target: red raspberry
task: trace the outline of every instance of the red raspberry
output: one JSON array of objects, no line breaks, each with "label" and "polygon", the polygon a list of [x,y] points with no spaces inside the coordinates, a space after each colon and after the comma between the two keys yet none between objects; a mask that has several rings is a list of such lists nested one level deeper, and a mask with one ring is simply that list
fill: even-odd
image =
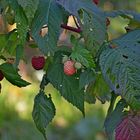
[{"label": "red raspberry", "polygon": [[1,70],[0,71],[0,81],[2,81],[3,80],[4,76]]},{"label": "red raspberry", "polygon": [[99,2],[99,0],[93,0],[93,1],[97,6]]},{"label": "red raspberry", "polygon": [[75,69],[74,64],[75,62],[71,60],[69,60],[65,62],[64,65],[64,73],[69,76],[74,74],[75,72],[76,74],[76,67]]},{"label": "red raspberry", "polygon": [[32,57],[32,65],[34,69],[39,70],[43,69],[43,68],[45,64],[45,60],[44,56],[36,56]]}]

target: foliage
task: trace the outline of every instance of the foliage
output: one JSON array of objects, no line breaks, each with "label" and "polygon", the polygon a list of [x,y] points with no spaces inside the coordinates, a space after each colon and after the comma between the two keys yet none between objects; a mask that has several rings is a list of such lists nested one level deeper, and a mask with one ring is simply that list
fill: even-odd
[{"label": "foliage", "polygon": [[125,107],[127,106],[125,101],[121,99],[117,104],[114,110],[111,111],[113,112],[108,112],[108,114],[105,121],[105,125],[104,123],[106,130],[106,132],[108,136],[109,140],[112,140],[113,136],[112,138],[113,132],[114,130],[121,121],[125,116],[126,115],[124,111],[124,107]]},{"label": "foliage", "polygon": [[45,136],[43,137],[46,137],[45,130],[49,122],[51,121],[55,114],[55,108],[50,96],[49,98],[42,92],[40,92],[35,98],[35,102],[33,112],[33,118],[36,124],[36,125],[40,132],[43,132],[41,133]]},{"label": "foliage", "polygon": [[[45,86],[51,83],[65,99],[80,110],[85,116],[84,106],[84,102],[95,103],[96,99],[100,100],[103,103],[110,101],[110,105],[105,123],[105,128],[109,136],[113,134],[114,129],[121,120],[125,109],[129,106],[129,109],[137,112],[140,108],[140,102],[139,104],[140,94],[140,30],[135,27],[132,31],[127,32],[123,35],[111,41],[108,36],[106,20],[109,17],[113,18],[120,15],[122,18],[126,18],[131,22],[128,25],[134,26],[134,21],[138,26],[140,23],[140,14],[133,11],[118,10],[109,12],[107,12],[101,9],[90,0],[35,0],[28,0],[24,1],[18,0],[1,0],[2,10],[2,14],[5,24],[12,24],[16,23],[16,28],[11,31],[4,33],[0,35],[0,48],[1,58],[4,62],[0,65],[0,69],[7,80],[14,85],[21,87],[29,85],[29,83],[21,79],[20,75],[18,73],[18,66],[21,59],[25,60],[24,53],[25,46],[32,42],[37,46],[46,59],[46,63],[44,69],[45,75],[43,76],[39,91],[35,98],[33,113],[33,118],[37,127],[46,140],[46,128],[48,124],[53,118],[55,114],[55,107],[52,101],[52,98],[45,95]],[[71,76],[66,75],[64,72],[63,56],[68,56],[68,59],[81,64],[82,66],[76,73]],[[69,30],[77,34],[72,35],[70,41],[70,47],[68,43],[64,45],[59,44],[59,38],[63,29]],[[69,16],[73,17],[76,27],[72,27],[67,24]],[[15,57],[15,62],[9,64],[8,56]],[[116,100],[118,96],[122,99],[115,105],[114,95]],[[41,33],[43,29],[47,30],[46,34]]]},{"label": "foliage", "polygon": [[31,83],[25,82],[27,81],[22,80],[16,69],[14,68],[12,64],[4,63],[0,65],[0,69],[2,72],[5,78],[14,85],[18,86],[19,87],[24,87],[30,84]]},{"label": "foliage", "polygon": [[136,140],[136,139],[138,140],[140,138],[139,133],[140,127],[139,123],[139,119],[140,117],[138,112],[138,114],[136,113],[130,112],[132,113],[130,113],[120,122],[116,128],[115,133],[116,139],[121,139],[123,140],[128,139],[132,139]]}]

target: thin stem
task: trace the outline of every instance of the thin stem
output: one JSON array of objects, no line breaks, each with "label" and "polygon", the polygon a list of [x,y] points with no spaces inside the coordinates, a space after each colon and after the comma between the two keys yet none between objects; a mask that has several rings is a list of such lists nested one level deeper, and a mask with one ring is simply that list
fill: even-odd
[{"label": "thin stem", "polygon": [[78,24],[77,20],[76,19],[74,15],[73,17],[75,24],[79,30],[80,26]]},{"label": "thin stem", "polygon": [[61,24],[61,28],[72,31],[77,33],[81,33],[83,31],[79,28],[75,28],[64,24]]},{"label": "thin stem", "polygon": [[[79,26],[79,28],[72,27],[65,24],[61,24],[61,28],[71,31],[78,33],[81,33],[82,31]],[[47,28],[49,26],[46,25],[41,28]]]},{"label": "thin stem", "polygon": [[47,74],[44,74],[42,80],[40,84],[40,90],[43,91],[44,91],[45,87],[49,82],[48,77],[47,79]]}]

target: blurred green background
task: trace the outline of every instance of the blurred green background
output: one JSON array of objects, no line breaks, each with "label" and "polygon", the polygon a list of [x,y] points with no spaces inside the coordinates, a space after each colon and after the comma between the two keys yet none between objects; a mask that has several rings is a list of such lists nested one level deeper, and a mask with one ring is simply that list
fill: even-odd
[{"label": "blurred green background", "polygon": [[[2,90],[0,96],[0,140],[43,140],[43,138],[39,131],[37,131],[32,119],[32,114],[33,102],[34,98],[38,91],[38,86],[43,73],[43,71],[35,72],[31,66],[30,62],[26,65],[22,62],[20,66],[21,71],[21,75],[23,75],[23,78],[33,83],[32,85],[21,89],[11,85],[5,80],[1,81],[2,86]],[[46,93],[50,93],[53,99],[54,103],[56,107],[56,115],[53,121],[47,129],[48,140],[107,140],[104,130],[103,125],[107,109],[109,104],[107,103],[103,105],[99,101],[94,105],[85,104],[86,114],[85,119],[80,112],[74,107],[62,98],[59,94],[57,90],[50,85],[46,86]],[[101,0],[100,5],[104,10],[109,11],[115,9],[126,9],[135,10],[140,12],[140,0]],[[110,38],[114,38],[126,32],[124,27],[127,26],[128,20],[119,17],[111,20],[111,24],[108,28],[109,36]],[[32,56],[35,52],[34,52],[28,48],[26,53],[28,52],[27,57]]]}]

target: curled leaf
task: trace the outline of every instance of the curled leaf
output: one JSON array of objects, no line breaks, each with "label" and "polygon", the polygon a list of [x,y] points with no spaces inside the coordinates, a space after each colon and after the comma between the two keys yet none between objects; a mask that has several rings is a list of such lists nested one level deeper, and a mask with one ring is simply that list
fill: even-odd
[{"label": "curled leaf", "polygon": [[118,125],[115,130],[115,140],[140,140],[140,114],[137,114],[131,113],[121,121]]}]

